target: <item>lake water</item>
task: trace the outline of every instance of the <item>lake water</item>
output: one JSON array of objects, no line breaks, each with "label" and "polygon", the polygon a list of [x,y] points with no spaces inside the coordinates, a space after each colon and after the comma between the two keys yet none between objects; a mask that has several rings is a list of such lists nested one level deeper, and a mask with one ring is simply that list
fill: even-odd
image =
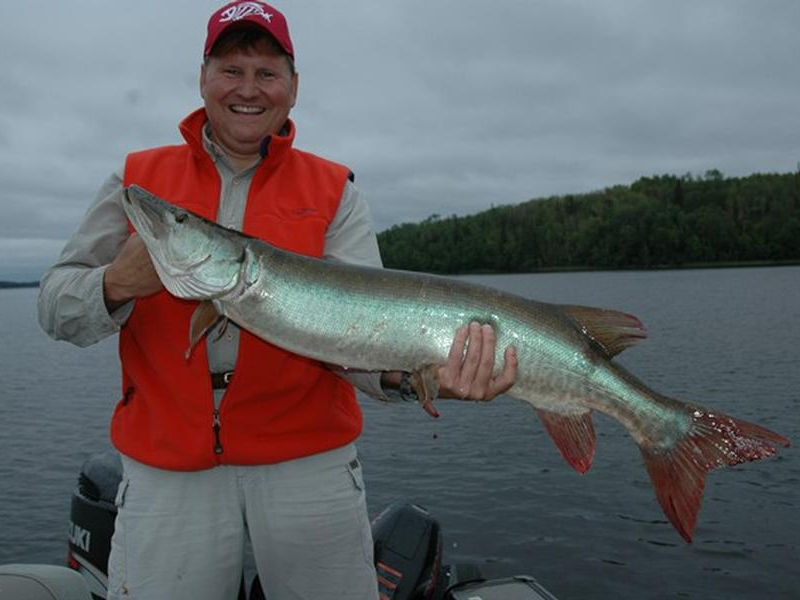
[{"label": "lake water", "polygon": [[[434,421],[412,404],[384,405],[362,398],[366,429],[359,443],[372,515],[397,498],[415,501],[427,507],[442,523],[447,561],[477,562],[491,575],[532,574],[562,600],[626,598],[800,599],[800,460],[796,446],[800,440],[800,267],[646,272],[610,272],[470,277],[477,281],[545,301],[586,304],[626,310],[640,316],[650,331],[649,339],[624,353],[619,360],[661,393],[703,404],[768,427],[790,438],[796,444],[776,458],[713,472],[709,476],[693,545],[686,545],[664,518],[634,443],[616,422],[597,415],[598,446],[594,466],[582,477],[565,464],[527,404],[503,397],[487,405],[440,401],[441,419]],[[108,447],[107,423],[120,391],[115,338],[84,350],[49,340],[35,322],[35,289],[0,290],[0,376],[3,380],[0,395],[0,562],[64,562],[70,493],[81,464],[89,456]]]}]

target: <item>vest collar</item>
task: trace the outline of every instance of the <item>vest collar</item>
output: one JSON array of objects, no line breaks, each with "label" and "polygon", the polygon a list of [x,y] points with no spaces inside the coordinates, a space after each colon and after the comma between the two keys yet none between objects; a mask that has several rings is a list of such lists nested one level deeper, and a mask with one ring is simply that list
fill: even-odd
[{"label": "vest collar", "polygon": [[[259,167],[265,164],[274,165],[282,161],[292,148],[296,132],[296,127],[291,119],[287,119],[285,126],[278,134],[267,136],[261,143],[260,152],[262,159]],[[188,115],[180,124],[179,129],[183,137],[194,153],[204,156],[208,156],[203,143],[203,128],[208,119],[204,108],[200,108]]]}]

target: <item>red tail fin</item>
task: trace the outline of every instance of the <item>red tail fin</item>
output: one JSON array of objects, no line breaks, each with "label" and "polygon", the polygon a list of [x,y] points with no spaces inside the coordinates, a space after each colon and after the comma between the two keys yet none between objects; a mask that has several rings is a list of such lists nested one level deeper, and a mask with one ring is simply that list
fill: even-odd
[{"label": "red tail fin", "polygon": [[713,469],[761,459],[773,455],[777,452],[772,444],[790,445],[789,440],[771,431],[751,423],[734,419],[725,415],[697,409],[692,411],[692,425],[687,435],[672,448],[667,450],[640,447],[648,471],[655,488],[657,498],[669,520],[686,541],[690,543],[699,510],[706,473]]}]

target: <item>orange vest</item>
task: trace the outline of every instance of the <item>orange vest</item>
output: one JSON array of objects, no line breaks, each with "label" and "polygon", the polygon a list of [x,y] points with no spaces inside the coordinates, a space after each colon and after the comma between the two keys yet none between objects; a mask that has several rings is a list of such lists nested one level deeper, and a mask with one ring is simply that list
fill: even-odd
[{"label": "orange vest", "polygon": [[[120,452],[150,466],[174,470],[199,470],[221,464],[269,464],[333,449],[353,441],[361,432],[362,418],[352,386],[317,362],[282,350],[241,329],[235,374],[219,407],[219,432],[214,432],[215,413],[205,342],[201,342],[186,360],[190,317],[198,303],[175,298],[164,290],[136,301],[135,308],[119,335],[123,397],[116,407],[111,424],[111,440]],[[266,155],[252,177],[242,231],[289,250],[318,258],[323,254],[325,233],[338,208],[349,171],[345,167],[292,148],[294,125],[288,136],[271,136]],[[214,163],[203,147],[201,130],[207,118],[202,108],[188,116],[179,127],[187,144],[157,148],[128,155],[123,185],[136,183],[159,196],[212,220],[216,219],[221,183]]]}]

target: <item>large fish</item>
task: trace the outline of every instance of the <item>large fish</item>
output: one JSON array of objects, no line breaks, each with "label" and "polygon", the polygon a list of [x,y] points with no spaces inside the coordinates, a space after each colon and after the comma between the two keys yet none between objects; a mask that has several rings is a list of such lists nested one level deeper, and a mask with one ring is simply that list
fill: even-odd
[{"label": "large fish", "polygon": [[658,394],[610,359],[647,335],[637,318],[617,311],[543,303],[462,281],[429,275],[332,263],[295,254],[214,223],[156,197],[138,186],[126,187],[124,210],[146,245],[163,284],[174,296],[202,301],[191,326],[191,347],[209,327],[207,306],[273,344],[311,358],[352,369],[411,371],[416,391],[425,404],[436,398],[436,367],[445,362],[456,330],[472,320],[490,324],[497,334],[497,365],[502,364],[502,349],[513,344],[519,360],[517,379],[507,395],[526,401],[535,408],[565,459],[579,472],[588,470],[596,447],[591,412],[595,409],[619,421],[637,442],[663,511],[683,538],[691,542],[707,471],[775,455],[775,444],[789,446],[789,440],[766,429],[697,405],[690,405]]}]

